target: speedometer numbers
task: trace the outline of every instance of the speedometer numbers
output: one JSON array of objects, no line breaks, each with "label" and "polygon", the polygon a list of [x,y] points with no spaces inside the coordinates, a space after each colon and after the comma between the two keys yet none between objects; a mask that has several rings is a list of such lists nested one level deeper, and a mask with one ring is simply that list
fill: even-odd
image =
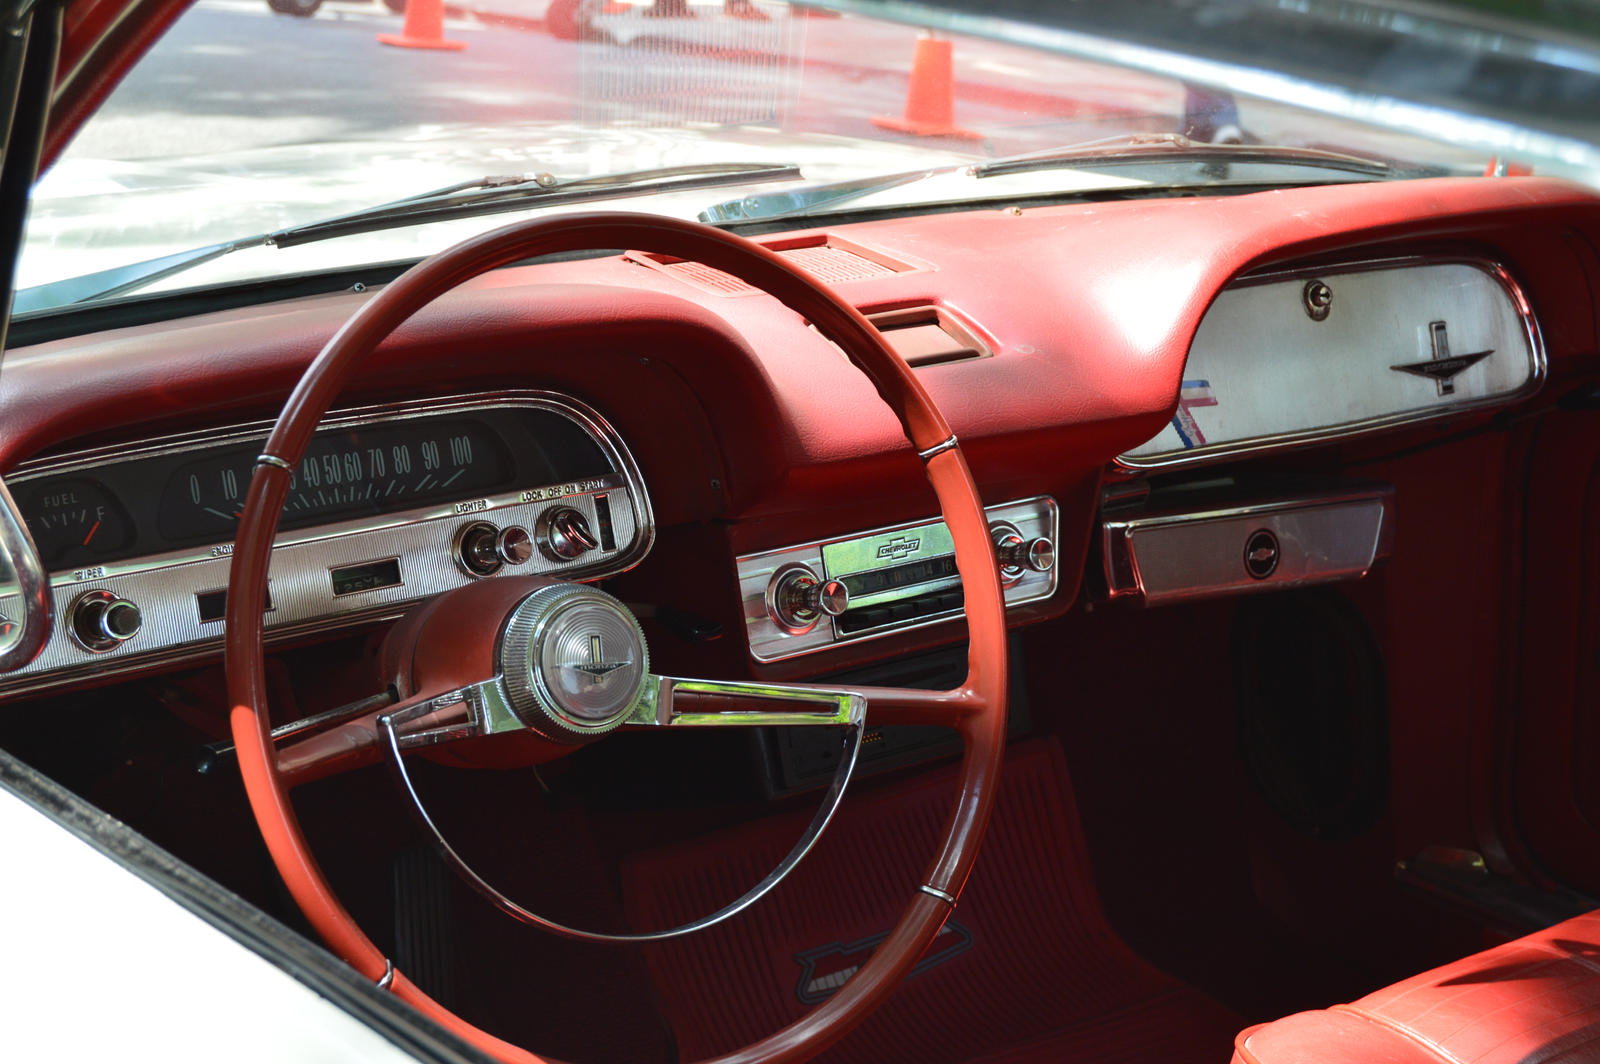
[{"label": "speedometer numbers", "polygon": [[[281,527],[288,529],[400,509],[431,499],[459,496],[506,483],[511,465],[503,443],[483,425],[470,421],[428,419],[318,434],[293,472]],[[160,515],[161,533],[174,539],[233,537],[258,448],[237,448],[178,467],[164,487]]]}]

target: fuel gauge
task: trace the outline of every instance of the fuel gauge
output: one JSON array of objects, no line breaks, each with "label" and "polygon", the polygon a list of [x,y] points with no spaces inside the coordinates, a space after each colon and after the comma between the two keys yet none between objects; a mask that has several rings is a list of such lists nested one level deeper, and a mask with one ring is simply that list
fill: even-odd
[{"label": "fuel gauge", "polygon": [[100,482],[88,478],[66,477],[49,479],[25,485],[19,493],[19,504],[47,569],[52,570],[90,564],[128,545],[135,531],[122,506]]}]

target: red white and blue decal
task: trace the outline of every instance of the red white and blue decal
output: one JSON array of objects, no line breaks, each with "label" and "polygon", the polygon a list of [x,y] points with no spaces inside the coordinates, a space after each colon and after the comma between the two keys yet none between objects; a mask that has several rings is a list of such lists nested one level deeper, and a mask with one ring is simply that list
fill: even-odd
[{"label": "red white and blue decal", "polygon": [[1179,400],[1179,404],[1172,421],[1172,425],[1185,448],[1192,448],[1206,444],[1206,439],[1190,411],[1195,408],[1218,405],[1208,379],[1183,380]]}]

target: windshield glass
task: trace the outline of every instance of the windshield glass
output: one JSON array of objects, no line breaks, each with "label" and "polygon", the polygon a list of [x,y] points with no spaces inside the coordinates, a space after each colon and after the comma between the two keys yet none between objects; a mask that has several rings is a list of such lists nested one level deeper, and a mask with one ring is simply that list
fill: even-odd
[{"label": "windshield glass", "polygon": [[[462,0],[458,2],[387,0],[199,0],[130,74],[36,187],[19,270],[17,312],[26,314],[86,301],[340,267],[414,260],[526,210],[630,209],[727,223],[923,205],[1008,203],[1078,195],[1126,195],[1534,170],[1595,181],[1591,155],[1571,147],[1586,135],[1506,141],[1514,121],[1430,102],[1373,108],[1371,91],[1262,72],[1211,52],[1186,63],[1170,39],[1139,47],[1108,36],[921,9],[916,23],[759,0]],[[1504,33],[1451,43],[1487,53],[1506,48]],[[420,201],[429,208],[369,209],[442,190]],[[366,211],[358,226],[341,216]]]}]

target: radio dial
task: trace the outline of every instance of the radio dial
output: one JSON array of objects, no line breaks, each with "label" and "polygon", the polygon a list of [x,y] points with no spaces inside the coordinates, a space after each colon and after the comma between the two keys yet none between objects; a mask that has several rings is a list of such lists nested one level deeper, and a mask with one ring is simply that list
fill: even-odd
[{"label": "radio dial", "polygon": [[822,581],[809,567],[796,565],[775,573],[768,588],[769,611],[776,623],[792,634],[802,634],[814,627],[823,615],[839,616],[849,608],[849,592],[841,582],[834,580]]},{"label": "radio dial", "polygon": [[1047,537],[1025,538],[1015,527],[1007,525],[996,525],[991,528],[999,567],[1007,577],[1017,578],[1025,571],[1041,573],[1048,572],[1054,565],[1054,545]]}]

